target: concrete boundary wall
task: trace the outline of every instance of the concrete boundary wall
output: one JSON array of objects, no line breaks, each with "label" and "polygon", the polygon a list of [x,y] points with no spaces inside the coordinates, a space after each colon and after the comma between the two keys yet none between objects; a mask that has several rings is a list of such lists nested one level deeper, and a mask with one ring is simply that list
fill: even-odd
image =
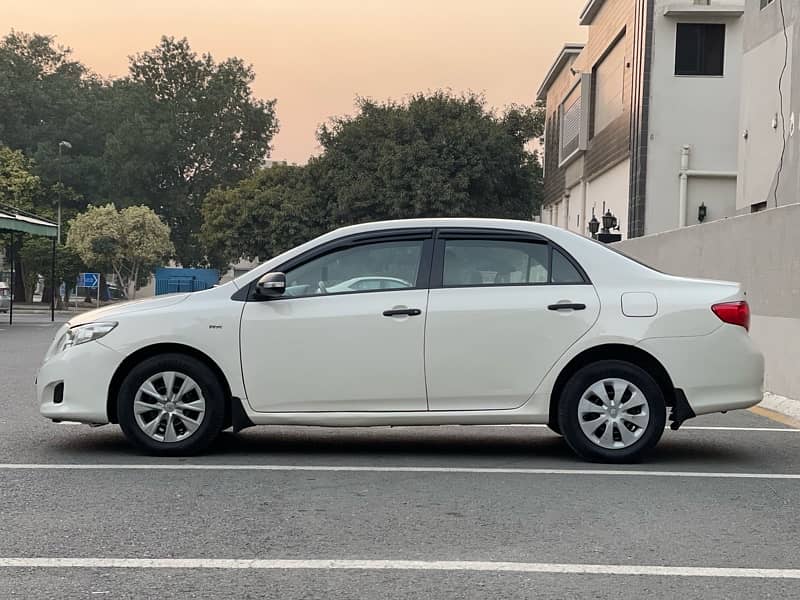
[{"label": "concrete boundary wall", "polygon": [[752,214],[748,214],[620,242],[614,247],[660,270],[678,275],[738,281],[744,284],[753,315],[751,335],[765,356],[767,364],[766,387],[769,392],[800,400],[800,204],[793,204]]}]

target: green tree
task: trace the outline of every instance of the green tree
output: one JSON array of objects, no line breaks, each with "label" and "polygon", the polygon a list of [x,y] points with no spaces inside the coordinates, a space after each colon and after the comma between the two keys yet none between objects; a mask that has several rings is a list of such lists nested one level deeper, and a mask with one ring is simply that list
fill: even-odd
[{"label": "green tree", "polygon": [[473,216],[530,219],[538,203],[537,184],[542,177],[537,153],[527,150],[527,143],[541,135],[541,120],[535,108],[511,106],[500,117],[488,108],[483,97],[475,95],[458,96],[440,91],[428,95],[418,94],[401,103],[359,99],[356,116],[336,118],[320,128],[318,136],[325,153],[319,159],[324,166],[322,183],[333,202],[333,223],[337,225],[380,219],[443,216]]},{"label": "green tree", "polygon": [[541,167],[537,152],[528,149],[529,143],[542,135],[543,115],[541,107],[509,107],[501,117],[491,112],[479,95],[455,96],[444,91],[426,95],[417,95],[402,103],[359,100],[359,112],[354,116],[335,119],[318,131],[323,153],[303,167],[272,167],[229,188],[217,188],[207,196],[203,209],[203,239],[207,247],[231,263],[241,257],[263,260],[334,227],[371,220],[441,216],[479,216],[530,219],[541,200]]},{"label": "green tree", "polygon": [[[0,205],[33,212],[37,201],[43,193],[43,189],[40,178],[33,173],[33,162],[26,158],[22,152],[0,145]],[[22,249],[32,236],[21,234],[12,235],[7,233],[0,235],[7,259],[10,258],[12,242],[13,247],[15,279],[15,299],[19,302],[27,301],[32,292],[36,271],[28,268],[22,253]]]},{"label": "green tree", "polygon": [[52,240],[48,238],[29,236],[20,251],[20,256],[25,267],[25,285],[29,295],[36,283],[36,279],[38,275],[44,276],[44,288],[41,299],[42,303],[50,304],[50,294],[59,287],[62,282],[66,282],[66,300],[68,300],[70,291],[78,276],[85,268],[84,263],[73,249],[63,246],[57,246],[54,283],[51,279]]},{"label": "green tree", "polygon": [[33,211],[36,198],[42,194],[42,186],[40,178],[32,172],[33,162],[26,158],[22,152],[0,145],[0,203],[24,210]]},{"label": "green tree", "polygon": [[203,207],[204,222],[202,229],[203,241],[207,247],[217,254],[224,264],[235,262],[240,258],[264,260],[322,233],[327,229],[329,221],[325,205],[315,193],[313,184],[315,165],[305,167],[287,166],[276,166],[262,170],[254,176],[241,181],[238,185],[226,189],[218,188],[209,192]]},{"label": "green tree", "polygon": [[91,208],[71,220],[67,244],[85,263],[100,270],[112,270],[129,297],[133,298],[141,275],[153,269],[174,252],[174,247],[170,239],[170,228],[147,206],[130,206],[118,211],[113,203]]},{"label": "green tree", "polygon": [[208,258],[197,237],[201,223],[201,205],[208,192],[219,185],[230,185],[254,173],[269,153],[270,143],[278,128],[274,100],[265,101],[253,98],[251,88],[255,72],[239,58],[230,58],[216,63],[210,54],[198,55],[191,49],[187,40],[164,37],[156,48],[131,58],[129,78],[114,83],[119,121],[106,146],[107,167],[114,175],[113,196],[124,200],[143,199],[166,220],[172,230],[178,261],[187,266],[205,263]]},{"label": "green tree", "polygon": [[[103,197],[107,189],[103,157],[107,136],[116,123],[109,84],[90,72],[79,62],[73,59],[71,49],[57,44],[52,36],[12,32],[0,40],[0,142],[13,148],[21,150],[35,161],[35,174],[41,177],[43,184],[50,189],[58,180],[73,190],[62,197],[68,211],[75,212],[85,206],[85,199]],[[72,147],[59,154],[59,144],[66,139]],[[50,197],[47,202],[53,202],[56,198]]]}]

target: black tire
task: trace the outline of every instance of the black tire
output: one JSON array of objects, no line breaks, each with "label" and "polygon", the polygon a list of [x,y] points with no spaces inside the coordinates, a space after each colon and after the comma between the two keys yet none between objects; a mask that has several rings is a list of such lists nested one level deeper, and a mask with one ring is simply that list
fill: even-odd
[{"label": "black tire", "polygon": [[[225,395],[223,387],[215,374],[202,362],[190,356],[174,353],[159,355],[146,359],[134,367],[123,380],[117,399],[117,412],[119,424],[126,437],[137,447],[150,454],[162,456],[180,456],[200,453],[211,444],[223,428],[225,416]],[[140,386],[151,377],[164,371],[173,371],[191,378],[201,390],[205,405],[205,413],[202,421],[198,428],[186,438],[172,442],[159,441],[147,435],[140,427],[136,420],[134,412],[134,402]]]},{"label": "black tire", "polygon": [[561,431],[557,422],[552,422],[547,424],[547,426],[550,431],[559,436],[563,436],[562,431]]},{"label": "black tire", "polygon": [[[604,360],[587,365],[572,375],[563,389],[558,408],[559,426],[567,443],[577,455],[589,461],[612,463],[627,463],[638,462],[654,448],[663,433],[666,421],[666,409],[664,395],[660,387],[648,373],[634,364],[617,360]],[[606,448],[592,441],[581,427],[578,406],[584,393],[597,382],[613,378],[624,380],[631,383],[639,389],[644,396],[650,420],[640,433],[634,426],[639,436],[637,440],[627,447],[615,448]],[[621,441],[618,427],[627,425],[616,424],[617,431],[612,430],[612,434]],[[606,425],[596,431],[605,431]]]}]

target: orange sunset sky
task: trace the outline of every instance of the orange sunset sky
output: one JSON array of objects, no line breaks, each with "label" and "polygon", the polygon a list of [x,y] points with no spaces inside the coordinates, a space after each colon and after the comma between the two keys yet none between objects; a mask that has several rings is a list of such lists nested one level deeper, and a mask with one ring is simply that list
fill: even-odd
[{"label": "orange sunset sky", "polygon": [[547,69],[564,41],[584,41],[585,33],[576,21],[585,0],[191,0],[27,0],[23,2],[5,2],[0,14],[0,34],[10,30],[54,34],[59,43],[72,47],[76,57],[102,76],[125,75],[129,55],[155,46],[162,34],[188,38],[195,52],[208,51],[218,60],[235,54],[253,65],[256,75],[254,94],[263,98],[276,98],[281,131],[274,140],[272,158],[301,163],[318,151],[315,128],[331,116],[352,113],[355,95],[400,99],[408,93],[443,88],[484,92],[490,104],[498,108],[511,103],[531,103]]}]

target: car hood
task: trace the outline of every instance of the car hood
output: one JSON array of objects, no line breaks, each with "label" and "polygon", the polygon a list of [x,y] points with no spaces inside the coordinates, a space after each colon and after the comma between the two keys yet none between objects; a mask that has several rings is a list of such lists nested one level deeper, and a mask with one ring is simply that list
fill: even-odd
[{"label": "car hood", "polygon": [[92,322],[107,320],[114,320],[121,316],[133,313],[163,308],[175,305],[185,300],[189,297],[189,293],[182,294],[173,294],[152,298],[124,302],[101,308],[88,311],[75,316],[69,322],[69,326],[74,326]]}]

